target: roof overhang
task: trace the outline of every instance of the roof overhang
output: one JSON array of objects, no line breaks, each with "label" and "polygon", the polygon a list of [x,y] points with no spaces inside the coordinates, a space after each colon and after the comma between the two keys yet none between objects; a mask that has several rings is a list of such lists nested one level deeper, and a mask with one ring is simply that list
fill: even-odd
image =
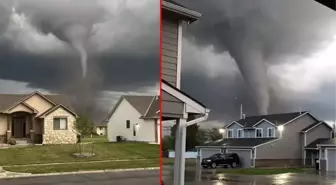
[{"label": "roof overhang", "polygon": [[314,0],[317,2],[335,11],[336,11],[336,4],[335,0]]},{"label": "roof overhang", "polygon": [[162,81],[162,90],[163,90],[181,101],[184,103],[185,103],[185,112],[187,113],[191,113],[205,115],[209,113],[211,111],[206,106],[196,100],[192,98],[188,95],[180,90],[172,86],[167,82],[166,81]]},{"label": "roof overhang", "polygon": [[24,102],[20,102],[16,104],[5,111],[3,112],[6,113],[12,113],[11,110],[15,109],[17,107],[22,105],[23,106],[31,111],[31,112],[28,113],[32,113],[36,114],[39,112],[31,106]]},{"label": "roof overhang", "polygon": [[59,108],[62,108],[76,117],[78,116],[76,113],[65,106],[61,104],[58,105],[53,107],[49,109],[37,117],[41,118],[45,118],[45,117]]},{"label": "roof overhang", "polygon": [[171,12],[177,15],[180,19],[188,21],[190,23],[191,23],[199,19],[202,15],[202,14],[196,11],[180,6],[163,0],[162,3],[162,8],[167,11]]},{"label": "roof overhang", "polygon": [[270,121],[268,121],[268,120],[264,118],[264,119],[261,120],[252,126],[253,127],[257,126],[258,125],[263,122],[266,122],[274,126],[277,126],[275,124]]},{"label": "roof overhang", "polygon": [[312,127],[304,131],[301,131],[299,132],[306,133],[315,128],[322,124],[326,125],[326,126],[332,130],[334,129],[330,126],[330,125],[323,121],[320,122]]},{"label": "roof overhang", "polygon": [[224,127],[224,128],[228,128],[229,127],[235,123],[242,127],[243,129],[244,127],[244,126],[235,121],[232,122]]}]

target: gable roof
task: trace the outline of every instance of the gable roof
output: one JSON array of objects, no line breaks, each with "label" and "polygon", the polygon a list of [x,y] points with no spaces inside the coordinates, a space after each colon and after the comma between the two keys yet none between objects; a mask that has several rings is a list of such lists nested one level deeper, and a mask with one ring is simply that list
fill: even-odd
[{"label": "gable roof", "polygon": [[47,100],[48,101],[55,105],[60,104],[64,105],[65,106],[69,109],[73,111],[74,111],[73,107],[72,107],[70,102],[65,95],[44,95],[41,93],[37,91],[36,91],[30,94],[0,94],[0,112],[4,111],[7,109],[11,108],[11,107],[16,105],[19,104],[35,94],[37,94],[41,96]]},{"label": "gable roof", "polygon": [[329,125],[323,121],[318,121],[314,123],[301,130],[301,132],[307,132],[312,129],[320,125],[320,124],[324,124],[329,128],[332,130],[334,129]]},{"label": "gable roof", "polygon": [[[123,100],[125,100],[130,103],[132,107],[133,107],[139,112],[141,116],[140,118],[156,118],[154,114],[154,110],[156,114],[159,109],[159,97],[157,101],[153,101],[155,100],[157,96],[150,96],[130,95],[124,95],[119,98],[119,99],[107,116],[99,125],[105,125],[111,117],[122,101]],[[154,106],[158,106],[157,108]]]},{"label": "gable roof", "polygon": [[309,113],[305,111],[306,112],[296,112],[288,113],[274,114],[255,116],[249,116],[244,118],[237,121],[236,122],[245,127],[247,127],[249,128],[254,126],[255,124],[264,119],[270,122],[275,124],[276,126],[281,125],[290,121],[304,114]]},{"label": "gable roof", "polygon": [[154,97],[146,113],[143,117],[144,118],[160,118],[160,112],[159,114],[160,106],[160,98],[161,97],[157,96],[155,97]]},{"label": "gable roof", "polygon": [[317,139],[312,142],[305,147],[307,149],[316,149],[319,147],[316,145],[325,144],[335,144],[336,146],[336,138],[330,139],[332,138],[321,138]]},{"label": "gable roof", "polygon": [[39,117],[44,117],[48,115],[54,111],[61,107],[67,111],[75,116],[77,116],[77,115],[76,113],[65,106],[61,104],[59,104],[55,106],[45,111],[45,112],[38,116]]}]

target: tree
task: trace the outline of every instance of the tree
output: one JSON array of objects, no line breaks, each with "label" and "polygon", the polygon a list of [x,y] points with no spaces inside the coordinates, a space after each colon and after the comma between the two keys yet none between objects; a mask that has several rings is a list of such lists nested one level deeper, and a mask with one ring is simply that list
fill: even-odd
[{"label": "tree", "polygon": [[[186,150],[194,149],[195,147],[195,146],[199,145],[197,133],[198,133],[199,126],[196,124],[194,125],[188,126],[186,130]],[[174,138],[175,140],[176,130],[176,125],[174,125],[171,129],[171,134]]]},{"label": "tree", "polygon": [[174,137],[170,136],[164,136],[166,137],[162,138],[162,151],[174,150],[175,145],[175,141]]},{"label": "tree", "polygon": [[215,141],[223,138],[223,135],[220,133],[218,128],[213,128],[209,130],[209,134],[211,141]]},{"label": "tree", "polygon": [[79,135],[80,151],[81,155],[84,151],[84,146],[82,142],[83,138],[83,136],[92,134],[93,130],[94,130],[94,126],[92,121],[90,120],[88,116],[84,115],[81,115],[77,117],[75,122],[74,125],[76,130]]}]

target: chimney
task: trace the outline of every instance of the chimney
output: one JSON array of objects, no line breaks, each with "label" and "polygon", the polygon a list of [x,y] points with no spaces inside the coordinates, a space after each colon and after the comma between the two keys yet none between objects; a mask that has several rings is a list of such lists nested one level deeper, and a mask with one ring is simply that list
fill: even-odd
[{"label": "chimney", "polygon": [[242,114],[242,119],[245,119],[246,115],[244,114]]}]

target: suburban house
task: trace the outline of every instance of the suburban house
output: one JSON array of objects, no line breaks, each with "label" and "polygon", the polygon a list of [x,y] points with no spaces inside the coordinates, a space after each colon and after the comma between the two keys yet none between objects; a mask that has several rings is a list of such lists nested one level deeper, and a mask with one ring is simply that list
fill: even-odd
[{"label": "suburban house", "polygon": [[77,142],[77,134],[74,125],[75,120],[77,116],[66,97],[61,95],[46,95],[37,91],[30,94],[0,94],[0,135],[2,142],[8,142],[12,139],[25,142],[26,143],[53,144],[68,144]]},{"label": "suburban house", "polygon": [[205,105],[191,96],[181,90],[180,91],[181,82],[182,45],[183,27],[196,21],[201,17],[200,13],[190,9],[172,0],[163,0],[161,8],[162,12],[162,25],[161,34],[162,40],[161,44],[162,54],[162,89],[162,110],[161,115],[163,121],[173,120],[176,121],[177,127],[176,132],[176,140],[174,174],[174,185],[183,185],[184,183],[185,160],[184,156],[185,152],[186,128],[189,125],[196,124],[206,120],[210,111]]},{"label": "suburban house", "polygon": [[95,125],[95,130],[97,134],[101,136],[105,136],[107,133],[107,127],[106,122],[102,122],[104,123],[96,124]]},{"label": "suburban house", "polygon": [[107,137],[110,142],[116,142],[119,135],[127,140],[133,141],[153,143],[160,144],[160,124],[159,107],[160,103],[159,96],[145,96],[129,95],[125,95],[120,97],[118,101],[112,110],[104,121],[107,126]]},{"label": "suburban house", "polygon": [[[315,160],[321,156],[319,150],[325,141],[329,141],[332,137],[333,129],[330,125],[318,119],[308,112],[294,112],[290,113],[276,114],[246,117],[228,124],[224,127],[225,131],[222,139],[209,143],[197,147],[200,160],[209,156],[215,153],[236,153],[240,156],[242,163],[242,167],[248,168],[251,167],[264,167],[287,166],[315,166]],[[328,159],[336,157],[335,152],[329,152]]]}]

